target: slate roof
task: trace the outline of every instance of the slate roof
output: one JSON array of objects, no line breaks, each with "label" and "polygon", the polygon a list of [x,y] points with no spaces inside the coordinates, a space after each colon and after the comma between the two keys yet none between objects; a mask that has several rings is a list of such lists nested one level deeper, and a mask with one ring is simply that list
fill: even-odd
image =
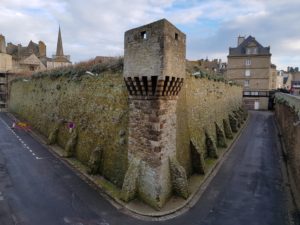
[{"label": "slate roof", "polygon": [[250,36],[248,36],[241,44],[234,48],[229,47],[229,56],[239,56],[246,55],[246,50],[248,46],[254,46],[254,44],[257,48],[257,54],[254,55],[270,55],[270,47],[263,47],[260,43],[256,41],[254,37]]}]

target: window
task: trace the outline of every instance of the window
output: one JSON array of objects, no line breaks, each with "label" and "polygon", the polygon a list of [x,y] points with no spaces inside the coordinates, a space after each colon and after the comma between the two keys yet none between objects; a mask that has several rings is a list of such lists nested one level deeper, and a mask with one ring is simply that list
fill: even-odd
[{"label": "window", "polygon": [[245,71],[245,76],[250,76],[250,71],[251,70],[247,69]]},{"label": "window", "polygon": [[178,33],[175,33],[175,40],[178,40]]},{"label": "window", "polygon": [[249,80],[244,80],[244,87],[249,87]]},{"label": "window", "polygon": [[146,38],[147,40],[147,33],[148,32],[145,31],[141,32],[141,38],[145,40]]},{"label": "window", "polygon": [[246,59],[245,64],[247,65],[245,66],[250,66],[251,64],[251,59]]},{"label": "window", "polygon": [[248,47],[246,50],[246,54],[257,54],[257,47]]}]

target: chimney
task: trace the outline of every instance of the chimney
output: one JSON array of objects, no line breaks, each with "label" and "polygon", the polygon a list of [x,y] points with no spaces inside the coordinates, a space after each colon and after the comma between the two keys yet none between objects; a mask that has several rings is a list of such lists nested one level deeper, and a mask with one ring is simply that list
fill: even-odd
[{"label": "chimney", "polygon": [[2,35],[0,35],[0,53],[6,53],[6,46],[5,37]]},{"label": "chimney", "polygon": [[39,57],[46,57],[46,46],[44,42],[40,41],[39,42]]},{"label": "chimney", "polygon": [[245,37],[243,36],[238,36],[238,45],[236,46],[239,46],[243,41],[244,43]]}]

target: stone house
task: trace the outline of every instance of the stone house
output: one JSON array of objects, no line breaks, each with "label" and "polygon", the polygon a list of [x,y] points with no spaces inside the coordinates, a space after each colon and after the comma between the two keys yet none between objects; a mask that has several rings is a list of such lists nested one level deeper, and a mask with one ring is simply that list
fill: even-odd
[{"label": "stone house", "polygon": [[0,45],[2,50],[1,53],[5,52],[5,58],[1,56],[0,61],[0,65],[4,64],[11,65],[9,72],[17,74],[32,74],[32,72],[39,71],[59,67],[71,65],[70,57],[63,54],[63,48],[60,27],[59,29],[57,46],[56,55],[51,58],[47,57],[46,52],[46,46],[44,42],[40,40],[37,44],[31,40],[27,46],[23,46],[20,44],[16,45],[12,43],[5,44],[5,37],[1,35],[0,40]]},{"label": "stone house", "polygon": [[292,73],[291,89],[292,93],[292,94],[296,95],[300,95],[300,72],[296,72]]},{"label": "stone house", "polygon": [[238,41],[237,47],[229,48],[228,63],[226,75],[227,79],[243,86],[243,98],[245,106],[249,109],[253,109],[257,110],[260,109],[264,110],[268,109],[269,95],[269,91],[276,88],[276,66],[271,63],[271,58],[270,47],[263,47],[254,37],[250,36],[246,38],[239,36]]}]

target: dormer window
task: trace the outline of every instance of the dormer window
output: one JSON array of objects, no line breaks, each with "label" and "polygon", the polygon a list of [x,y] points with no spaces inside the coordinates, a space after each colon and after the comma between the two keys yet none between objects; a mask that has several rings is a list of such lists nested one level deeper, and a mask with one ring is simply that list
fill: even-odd
[{"label": "dormer window", "polygon": [[253,54],[257,54],[257,47],[250,47],[246,48],[246,54],[250,54],[248,55]]},{"label": "dormer window", "polygon": [[258,52],[257,48],[257,44],[255,42],[251,42],[247,45],[246,50],[246,54],[250,54],[249,55],[253,54],[257,54]]}]

